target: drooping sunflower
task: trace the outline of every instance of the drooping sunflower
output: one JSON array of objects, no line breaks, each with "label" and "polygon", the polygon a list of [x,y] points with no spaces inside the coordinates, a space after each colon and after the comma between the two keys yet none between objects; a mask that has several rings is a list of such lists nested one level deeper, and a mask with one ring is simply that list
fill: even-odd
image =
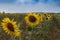
[{"label": "drooping sunflower", "polygon": [[53,16],[50,14],[44,14],[45,17],[47,21],[51,19],[50,18]]},{"label": "drooping sunflower", "polygon": [[42,21],[40,16],[39,15],[39,14],[32,13],[28,13],[26,17],[25,15],[25,20],[28,25],[32,26],[36,26],[37,25]]},{"label": "drooping sunflower", "polygon": [[15,37],[20,35],[20,32],[17,26],[15,21],[11,20],[8,18],[4,18],[1,23],[1,25],[3,29],[7,34],[14,35]]}]

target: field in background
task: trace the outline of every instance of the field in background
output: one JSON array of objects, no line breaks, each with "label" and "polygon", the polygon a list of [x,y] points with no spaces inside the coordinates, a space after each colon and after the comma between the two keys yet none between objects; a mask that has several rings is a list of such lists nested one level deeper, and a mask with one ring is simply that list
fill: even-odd
[{"label": "field in background", "polygon": [[[51,13],[51,15],[53,15],[51,19],[48,21],[43,20],[43,22],[36,27],[33,28],[33,29],[30,27],[26,27],[28,26],[25,22],[24,17],[26,16],[25,12],[24,14],[20,13],[21,14],[17,13],[11,13],[13,14],[5,13],[1,13],[0,16],[0,26],[2,21],[2,20],[7,17],[11,18],[9,19],[13,19],[18,22],[17,23],[17,24],[21,32],[21,35],[18,37],[11,36],[5,33],[3,29],[0,27],[0,40],[60,40],[60,13],[56,14]],[[42,16],[44,13],[41,13]],[[53,19],[54,16],[55,19]],[[38,13],[37,12],[37,14],[38,14]]]}]

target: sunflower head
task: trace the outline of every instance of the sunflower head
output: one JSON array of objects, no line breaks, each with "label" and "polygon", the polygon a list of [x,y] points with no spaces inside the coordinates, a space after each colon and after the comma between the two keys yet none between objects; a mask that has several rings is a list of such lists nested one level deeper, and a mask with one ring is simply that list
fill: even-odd
[{"label": "sunflower head", "polygon": [[50,18],[53,16],[50,14],[44,14],[45,17],[47,21],[51,19]]},{"label": "sunflower head", "polygon": [[28,13],[26,17],[25,15],[25,20],[27,24],[31,26],[35,26],[39,24],[40,20],[39,15],[34,13],[32,14],[33,13],[29,13],[29,15]]},{"label": "sunflower head", "polygon": [[20,34],[20,33],[17,26],[15,21],[11,20],[8,18],[4,18],[1,23],[2,27],[6,33],[11,34],[9,35],[19,36]]},{"label": "sunflower head", "polygon": [[40,24],[43,20],[42,14],[39,14],[40,22]]}]

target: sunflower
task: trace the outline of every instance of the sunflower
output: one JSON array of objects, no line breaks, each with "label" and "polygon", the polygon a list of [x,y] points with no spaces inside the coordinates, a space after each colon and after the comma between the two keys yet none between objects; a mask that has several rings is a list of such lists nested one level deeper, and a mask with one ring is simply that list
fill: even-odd
[{"label": "sunflower", "polygon": [[40,19],[42,18],[38,15],[40,14],[30,13],[29,14],[28,13],[26,17],[25,15],[25,20],[27,24],[31,26],[35,26],[39,24],[41,21]]},{"label": "sunflower", "polygon": [[11,35],[18,36],[20,35],[20,31],[19,31],[15,21],[11,20],[8,18],[4,18],[1,23],[2,28],[3,28],[6,33]]},{"label": "sunflower", "polygon": [[50,19],[52,15],[48,14],[44,14],[44,16],[45,16],[47,21],[50,20]]},{"label": "sunflower", "polygon": [[44,15],[40,14],[39,13],[40,23],[44,20],[42,20],[43,17],[42,16]]}]

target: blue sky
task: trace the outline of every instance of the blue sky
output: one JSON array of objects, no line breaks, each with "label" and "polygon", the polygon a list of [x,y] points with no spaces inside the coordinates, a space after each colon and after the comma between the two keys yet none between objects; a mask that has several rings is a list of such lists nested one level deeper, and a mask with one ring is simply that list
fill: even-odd
[{"label": "blue sky", "polygon": [[2,11],[14,13],[15,12],[20,13],[33,12],[60,12],[60,0],[0,0],[0,9],[1,13]]}]

